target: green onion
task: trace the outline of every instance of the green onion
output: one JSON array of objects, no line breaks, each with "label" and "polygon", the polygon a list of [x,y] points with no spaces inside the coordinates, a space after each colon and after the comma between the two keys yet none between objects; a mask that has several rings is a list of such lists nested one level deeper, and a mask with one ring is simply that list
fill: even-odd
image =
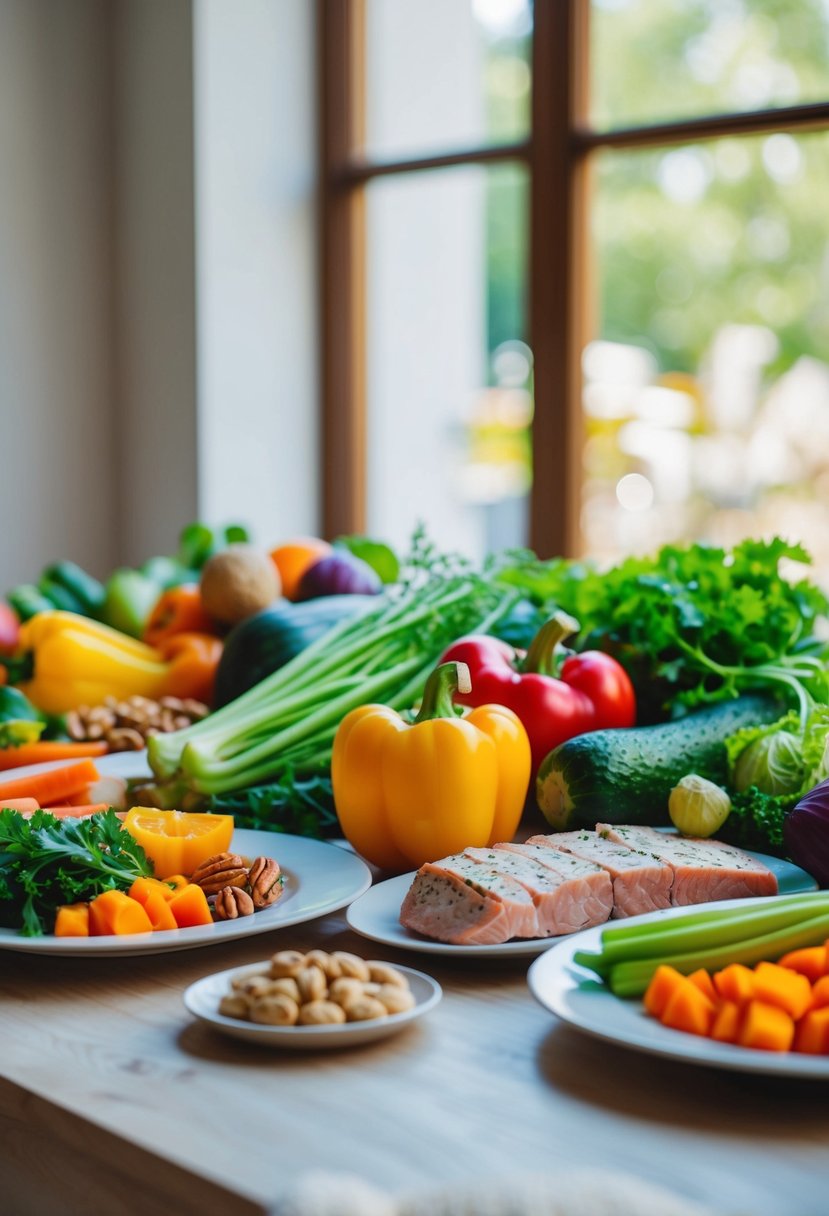
[{"label": "green onion", "polygon": [[247,787],[281,783],[288,775],[320,773],[330,764],[331,748],[338,724],[349,711],[368,702],[379,702],[399,710],[412,708],[442,651],[461,634],[486,631],[509,612],[518,596],[484,577],[465,571],[462,575],[430,572],[418,585],[404,585],[379,598],[376,609],[341,623],[237,699],[190,727],[180,731],[153,736],[147,745],[150,765],[159,782],[201,795],[217,796]]}]

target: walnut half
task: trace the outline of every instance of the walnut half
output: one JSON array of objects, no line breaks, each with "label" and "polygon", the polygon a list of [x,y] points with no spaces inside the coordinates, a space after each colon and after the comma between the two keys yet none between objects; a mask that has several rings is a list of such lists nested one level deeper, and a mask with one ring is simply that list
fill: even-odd
[{"label": "walnut half", "polygon": [[245,889],[248,881],[248,873],[241,856],[227,851],[208,858],[197,867],[190,876],[190,881],[200,886],[206,895],[210,896],[229,886]]},{"label": "walnut half", "polygon": [[225,886],[215,895],[214,910],[217,920],[228,920],[253,914],[255,910],[253,901],[248,893],[237,886]]},{"label": "walnut half", "polygon": [[259,856],[252,862],[247,874],[247,879],[255,909],[260,910],[270,906],[282,895],[282,880],[280,866],[275,859]]}]

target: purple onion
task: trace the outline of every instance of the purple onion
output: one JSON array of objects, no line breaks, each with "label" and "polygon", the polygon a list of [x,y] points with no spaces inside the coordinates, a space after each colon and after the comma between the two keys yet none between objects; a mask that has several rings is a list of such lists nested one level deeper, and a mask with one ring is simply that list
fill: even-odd
[{"label": "purple onion", "polygon": [[806,794],[783,819],[783,834],[788,854],[794,862],[813,876],[821,887],[829,887],[829,779],[826,779]]},{"label": "purple onion", "polygon": [[343,551],[326,555],[307,568],[300,580],[295,600],[302,601],[335,594],[378,594],[382,588],[382,582],[374,569],[361,559]]}]

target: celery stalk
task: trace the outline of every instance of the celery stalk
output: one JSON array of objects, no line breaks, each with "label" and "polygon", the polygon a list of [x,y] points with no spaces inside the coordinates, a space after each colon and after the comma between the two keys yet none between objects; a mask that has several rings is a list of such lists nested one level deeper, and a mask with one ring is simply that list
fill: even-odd
[{"label": "celery stalk", "polygon": [[704,948],[688,953],[670,954],[611,964],[608,975],[609,986],[614,994],[621,997],[633,997],[643,995],[658,965],[670,965],[685,975],[702,968],[713,972],[733,963],[752,965],[764,960],[775,960],[789,951],[822,944],[829,935],[829,911],[820,915],[771,931],[713,948]]}]

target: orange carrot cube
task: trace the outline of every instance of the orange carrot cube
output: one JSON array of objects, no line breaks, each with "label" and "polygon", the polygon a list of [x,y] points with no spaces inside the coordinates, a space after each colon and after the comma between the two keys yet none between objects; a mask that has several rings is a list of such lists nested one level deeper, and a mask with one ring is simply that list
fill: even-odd
[{"label": "orange carrot cube", "polygon": [[704,1036],[709,1034],[715,1015],[715,1004],[694,984],[685,977],[681,977],[681,981],[670,996],[660,1016],[660,1020],[663,1025],[690,1033]]},{"label": "orange carrot cube", "polygon": [[806,977],[811,983],[815,983],[820,977],[826,975],[829,971],[827,964],[827,947],[823,945],[795,950],[786,954],[778,960],[778,965],[795,971]]},{"label": "orange carrot cube", "polygon": [[121,890],[107,890],[93,899],[89,906],[89,929],[92,936],[116,934],[128,934],[152,932],[152,925],[146,912],[140,903]]},{"label": "orange carrot cube", "polygon": [[794,1040],[795,1026],[793,1019],[786,1011],[777,1006],[758,1000],[750,1000],[746,1007],[737,1042],[742,1046],[762,1050],[784,1052],[790,1049]]},{"label": "orange carrot cube", "polygon": [[82,937],[89,936],[89,905],[84,902],[61,906],[57,912],[54,930],[55,937]]},{"label": "orange carrot cube", "polygon": [[754,983],[755,995],[757,999],[768,1004],[775,1005],[784,1010],[796,1021],[810,1008],[812,1001],[812,989],[809,981],[805,976],[785,967],[769,962],[759,962],[754,969]]},{"label": "orange carrot cube", "polygon": [[652,1016],[659,1018],[664,1010],[666,1004],[678,985],[685,978],[676,969],[667,965],[659,965],[656,969],[643,996],[643,1002],[646,1009]]},{"label": "orange carrot cube", "polygon": [[811,1008],[816,1009],[829,1006],[829,975],[822,976],[813,984]]},{"label": "orange carrot cube", "polygon": [[727,966],[713,975],[713,983],[718,994],[722,999],[732,1001],[738,1004],[745,1004],[754,997],[754,974],[752,970],[742,964],[736,963]]},{"label": "orange carrot cube", "polygon": [[178,928],[182,928],[200,925],[208,925],[213,923],[212,912],[206,895],[201,887],[193,883],[189,883],[174,892],[170,900],[169,905],[175,919]]},{"label": "orange carrot cube", "polygon": [[712,1002],[716,1004],[718,1000],[718,994],[716,990],[710,974],[706,969],[701,968],[687,976],[688,980],[700,989]]},{"label": "orange carrot cube", "polygon": [[711,1038],[717,1041],[734,1044],[738,1041],[743,1011],[743,1007],[732,1001],[723,1001],[717,1006],[714,1019],[710,1033]]},{"label": "orange carrot cube", "polygon": [[806,1014],[797,1025],[794,1038],[793,1049],[798,1052],[820,1055],[829,1054],[829,1005],[813,1010]]}]

